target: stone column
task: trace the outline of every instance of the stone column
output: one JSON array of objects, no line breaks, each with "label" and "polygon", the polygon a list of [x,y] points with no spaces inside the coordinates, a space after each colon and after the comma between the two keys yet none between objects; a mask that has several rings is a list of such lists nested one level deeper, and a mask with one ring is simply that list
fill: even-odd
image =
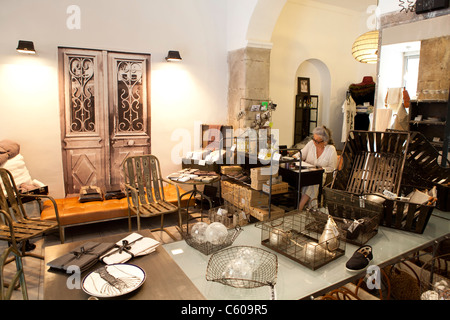
[{"label": "stone column", "polygon": [[[249,126],[249,118],[250,114],[249,110],[252,104],[258,104],[262,101],[266,101],[270,100],[269,93],[270,53],[271,49],[248,47],[236,50],[230,51],[228,55],[229,76],[228,95],[228,124],[233,126],[235,130],[239,128],[245,128]],[[241,110],[247,113],[239,120],[238,115]]]}]

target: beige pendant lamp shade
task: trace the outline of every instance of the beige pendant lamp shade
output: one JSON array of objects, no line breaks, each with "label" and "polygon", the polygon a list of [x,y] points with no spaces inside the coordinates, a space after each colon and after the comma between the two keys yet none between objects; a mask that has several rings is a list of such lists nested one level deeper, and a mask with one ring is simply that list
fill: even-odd
[{"label": "beige pendant lamp shade", "polygon": [[357,38],[353,44],[352,49],[352,54],[355,59],[360,62],[372,64],[377,63],[378,48],[379,30],[373,30],[375,31],[370,31],[363,34]]}]

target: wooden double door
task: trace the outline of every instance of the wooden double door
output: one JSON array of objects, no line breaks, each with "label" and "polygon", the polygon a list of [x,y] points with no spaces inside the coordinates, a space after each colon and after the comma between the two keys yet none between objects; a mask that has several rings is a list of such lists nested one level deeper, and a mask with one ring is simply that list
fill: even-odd
[{"label": "wooden double door", "polygon": [[123,182],[121,164],[127,156],[151,153],[150,138],[150,55],[85,49],[59,48],[60,115],[61,119],[61,136],[64,179],[66,195],[77,194],[82,186],[93,185],[100,187],[105,191],[118,189]]}]

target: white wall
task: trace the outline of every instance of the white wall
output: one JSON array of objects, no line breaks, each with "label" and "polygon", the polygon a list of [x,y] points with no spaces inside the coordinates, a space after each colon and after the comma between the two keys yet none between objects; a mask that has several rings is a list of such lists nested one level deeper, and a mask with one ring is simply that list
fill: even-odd
[{"label": "white wall", "polygon": [[[57,64],[57,46],[64,46],[148,53],[152,54],[151,102],[152,120],[152,153],[163,159],[163,175],[179,169],[180,165],[171,161],[172,150],[178,150],[181,139],[177,134],[182,130],[191,136],[188,142],[193,142],[195,124],[207,122],[213,124],[226,122],[227,92],[227,60],[226,3],[222,1],[200,0],[134,0],[128,1],[106,0],[76,0],[72,1],[48,0],[19,0],[11,1],[1,0],[0,29],[0,140],[10,139],[19,143],[28,168],[32,177],[48,184],[52,195],[56,197],[64,197],[60,134]],[[66,27],[67,7],[73,4],[81,8],[81,29],[71,31]],[[33,40],[38,54],[32,56],[17,54],[15,49],[19,40]],[[165,62],[164,58],[170,49],[179,50],[183,59],[182,63],[173,64]],[[174,142],[171,137],[173,133],[176,137]]]},{"label": "white wall", "polygon": [[[273,115],[274,129],[280,129],[280,144],[292,145],[293,141],[295,96],[297,92],[297,76],[311,77],[311,94],[319,94],[319,102],[322,108],[320,115],[319,122],[332,129],[334,140],[339,146],[343,117],[341,108],[345,98],[346,92],[350,84],[361,82],[363,76],[371,76],[376,80],[376,65],[369,65],[356,62],[351,53],[351,48],[354,40],[363,33],[368,31],[365,21],[366,17],[359,12],[322,4],[317,4],[310,1],[288,1],[281,13],[272,36],[273,47],[271,56],[270,85],[271,99],[279,105]],[[321,71],[312,67],[298,69],[302,64],[311,59],[320,61]],[[314,80],[322,73],[319,83]],[[328,84],[322,82],[326,80]]]}]

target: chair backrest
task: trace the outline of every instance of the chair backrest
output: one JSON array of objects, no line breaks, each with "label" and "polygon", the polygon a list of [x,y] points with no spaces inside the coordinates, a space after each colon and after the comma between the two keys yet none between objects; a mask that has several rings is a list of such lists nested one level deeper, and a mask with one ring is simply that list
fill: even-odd
[{"label": "chair backrest", "polygon": [[[163,180],[161,173],[159,160],[153,155],[141,155],[139,156],[131,156],[126,158],[123,163],[123,172],[125,180],[125,184],[127,184],[138,190],[138,195],[140,203],[153,203],[157,201],[165,200],[163,185]],[[137,200],[133,196],[133,201]]]},{"label": "chair backrest", "polygon": [[13,177],[11,173],[6,169],[0,167],[0,209],[12,213],[14,219],[19,220],[24,217],[27,218],[27,216],[20,198],[18,190]]}]

